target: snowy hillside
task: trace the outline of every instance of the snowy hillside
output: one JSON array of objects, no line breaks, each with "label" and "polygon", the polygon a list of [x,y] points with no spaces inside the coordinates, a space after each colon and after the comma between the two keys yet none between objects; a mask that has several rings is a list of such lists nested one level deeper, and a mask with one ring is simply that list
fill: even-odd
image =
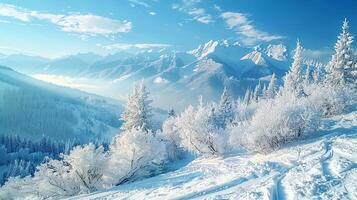
[{"label": "snowy hillside", "polygon": [[53,139],[63,140],[72,139],[79,139],[83,141],[87,141],[92,139],[109,138],[116,132],[120,124],[118,118],[121,108],[119,103],[109,99],[76,90],[50,84],[37,80],[16,72],[9,68],[4,67],[0,67],[0,135],[19,135],[24,138],[39,140],[44,136]]},{"label": "snowy hillside", "polygon": [[356,168],[357,158],[357,110],[346,114],[323,120],[321,129],[303,141],[290,144],[282,149],[268,155],[238,153],[221,158],[200,158],[189,162],[186,166],[174,171],[141,181],[122,185],[107,191],[71,198],[72,199],[178,199],[357,199],[357,172]]}]

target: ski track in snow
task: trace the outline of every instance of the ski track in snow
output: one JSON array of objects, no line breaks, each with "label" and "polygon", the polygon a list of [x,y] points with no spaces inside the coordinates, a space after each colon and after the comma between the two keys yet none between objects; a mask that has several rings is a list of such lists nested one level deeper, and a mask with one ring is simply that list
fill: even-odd
[{"label": "ski track in snow", "polygon": [[224,158],[199,158],[178,170],[147,179],[119,186],[107,191],[71,198],[72,199],[136,199],[174,199],[178,200],[191,199],[292,199],[357,199],[357,111],[324,120],[320,131],[309,138],[289,145],[282,149],[267,155],[237,155]]}]

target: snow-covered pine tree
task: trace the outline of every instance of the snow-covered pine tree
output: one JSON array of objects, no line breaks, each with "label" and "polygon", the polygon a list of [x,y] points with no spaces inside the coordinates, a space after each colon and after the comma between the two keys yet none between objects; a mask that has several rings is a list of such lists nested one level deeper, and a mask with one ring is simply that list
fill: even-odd
[{"label": "snow-covered pine tree", "polygon": [[141,83],[134,86],[133,93],[129,95],[126,107],[126,109],[121,116],[121,119],[125,121],[124,122],[121,129],[125,131],[129,131],[133,129],[134,128],[142,129],[146,131],[150,130],[152,128],[151,125],[151,119],[150,121],[151,113],[151,108],[150,104],[152,101],[148,99],[149,92],[147,90],[142,81]]},{"label": "snow-covered pine tree", "polygon": [[295,51],[293,58],[294,61],[293,62],[288,73],[285,75],[284,82],[284,90],[287,91],[293,92],[299,96],[302,95],[303,91],[302,90],[302,77],[301,73],[302,61],[302,51],[303,49],[299,41],[297,41],[297,45],[294,51]]},{"label": "snow-covered pine tree", "polygon": [[266,97],[267,87],[265,83],[263,84],[262,93],[263,97]]},{"label": "snow-covered pine tree", "polygon": [[332,58],[327,67],[327,75],[326,82],[332,84],[333,86],[340,85],[346,83],[351,83],[356,82],[356,66],[354,62],[354,53],[352,49],[353,37],[349,31],[349,27],[347,19],[345,19],[342,26],[342,31],[338,37],[338,39],[335,45],[335,53]]},{"label": "snow-covered pine tree", "polygon": [[274,98],[276,94],[276,77],[274,72],[271,78],[268,86],[266,92],[266,98]]},{"label": "snow-covered pine tree", "polygon": [[261,84],[259,81],[258,86],[257,84],[254,90],[253,97],[253,98],[255,102],[258,102],[260,97],[259,98],[261,91]]},{"label": "snow-covered pine tree", "polygon": [[222,128],[226,128],[226,125],[231,122],[232,122],[234,117],[233,104],[233,100],[228,91],[226,87],[225,87],[221,96],[220,101],[218,105],[218,115],[220,123],[219,122],[219,127]]},{"label": "snow-covered pine tree", "polygon": [[321,77],[320,79],[321,65],[321,63],[317,63],[315,66],[313,74],[313,79],[315,84],[320,82]]},{"label": "snow-covered pine tree", "polygon": [[251,100],[251,93],[250,88],[247,88],[245,94],[243,101],[246,105],[249,105]]},{"label": "snow-covered pine tree", "polygon": [[305,86],[309,85],[311,81],[310,82],[311,74],[310,65],[307,65],[304,77],[304,84]]}]

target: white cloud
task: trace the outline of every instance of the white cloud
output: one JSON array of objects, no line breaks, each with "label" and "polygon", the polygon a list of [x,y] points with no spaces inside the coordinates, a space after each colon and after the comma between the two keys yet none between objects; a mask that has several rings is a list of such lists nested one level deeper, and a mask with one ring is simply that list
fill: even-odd
[{"label": "white cloud", "polygon": [[133,48],[140,49],[145,49],[158,48],[162,48],[169,47],[172,45],[164,44],[146,43],[131,44],[127,43],[114,43],[116,44],[107,45],[102,47],[108,50],[118,49],[122,50],[133,49]]},{"label": "white cloud", "polygon": [[149,14],[153,16],[157,14],[156,12],[149,12]]},{"label": "white cloud", "polygon": [[148,3],[145,2],[145,0],[129,0],[127,1],[131,2],[131,6],[134,7],[136,6],[134,5],[139,5],[147,8],[150,7]]},{"label": "white cloud", "polygon": [[221,12],[222,12],[222,8],[219,6],[215,4],[214,4],[213,8],[218,11]]},{"label": "white cloud", "polygon": [[179,10],[177,11],[183,12],[189,15],[195,20],[201,23],[208,24],[212,22],[213,22],[212,16],[206,12],[207,11],[203,8],[199,8],[198,9],[197,4],[201,2],[200,0],[181,0],[183,1],[179,4],[175,4],[171,7],[175,10]]},{"label": "white cloud", "polygon": [[12,17],[22,21],[26,22],[30,21],[31,17],[31,12],[29,12],[23,9],[18,9],[16,6],[7,4],[0,4],[0,14],[1,16]]},{"label": "white cloud", "polygon": [[261,31],[257,29],[252,25],[252,21],[248,19],[247,15],[241,13],[233,12],[225,12],[221,14],[221,16],[225,21],[228,27],[228,28],[233,30],[237,33],[241,40],[241,42],[247,45],[252,45],[262,41],[270,41],[285,38],[282,36],[269,34],[269,33]]},{"label": "white cloud", "polygon": [[90,14],[80,15],[82,14],[66,15],[61,15],[45,13],[41,13],[36,11],[32,11],[11,5],[7,4],[0,4],[0,16],[11,17],[20,20],[24,22],[29,22],[35,20],[42,20],[47,21],[58,26],[62,31],[69,32],[92,35],[107,35],[119,33],[129,32],[132,27],[132,23],[126,20],[122,21],[112,19],[100,16]]},{"label": "white cloud", "polygon": [[32,76],[33,78],[47,82],[54,84],[63,86],[68,87],[86,90],[91,90],[99,88],[99,87],[94,84],[88,84],[93,82],[88,79],[84,78],[74,78],[60,75],[40,74],[36,74]]},{"label": "white cloud", "polygon": [[302,53],[303,56],[308,59],[317,60],[322,62],[326,62],[329,61],[333,53],[333,50],[329,48],[324,48],[315,50],[309,49],[304,49]]}]

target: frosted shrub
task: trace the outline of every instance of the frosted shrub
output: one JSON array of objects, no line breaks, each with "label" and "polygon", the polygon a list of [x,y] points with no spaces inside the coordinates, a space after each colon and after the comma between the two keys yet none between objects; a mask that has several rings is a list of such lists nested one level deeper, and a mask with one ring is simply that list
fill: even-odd
[{"label": "frosted shrub", "polygon": [[317,129],[319,124],[320,114],[318,109],[309,102],[307,98],[298,98],[293,95],[286,94],[283,96],[279,96],[276,98],[271,100],[261,101],[261,102],[250,122],[242,123],[238,126],[232,129],[232,137],[236,138],[232,141],[238,141],[250,151],[267,152],[277,149],[283,144],[301,137]]},{"label": "frosted shrub", "polygon": [[227,135],[224,129],[217,127],[215,121],[216,119],[213,105],[202,106],[204,105],[199,105],[196,109],[190,105],[178,118],[177,125],[181,140],[181,145],[188,150],[196,153],[202,155],[220,155],[224,153],[226,148],[227,139]]},{"label": "frosted shrub", "polygon": [[356,92],[353,88],[348,86],[349,85],[340,86],[320,85],[312,84],[305,88],[306,92],[309,96],[310,101],[319,108],[323,117],[327,117],[342,113],[348,105],[352,105],[355,100],[357,99]]},{"label": "frosted shrub", "polygon": [[105,166],[106,165],[102,164],[107,162],[107,158],[104,152],[104,148],[101,146],[97,148],[92,143],[83,147],[79,146],[75,147],[70,153],[69,155],[65,155],[63,160],[65,163],[69,163],[70,167],[73,172],[75,177],[79,183],[81,193],[89,193],[104,188],[102,183]]},{"label": "frosted shrub", "polygon": [[109,159],[107,171],[105,178],[106,185],[119,185],[128,182],[143,178],[152,176],[161,172],[167,159],[165,143],[161,139],[157,137],[150,131],[146,131],[134,128],[130,131],[127,131],[115,138],[113,143],[110,147],[109,154]]},{"label": "frosted shrub", "polygon": [[169,160],[172,161],[176,160],[180,157],[181,147],[180,149],[181,139],[178,131],[177,122],[178,121],[176,117],[170,117],[166,120],[165,120],[162,126],[162,132],[160,137],[166,142],[166,148],[168,155]]},{"label": "frosted shrub", "polygon": [[24,179],[16,178],[11,178],[1,189],[0,197],[4,196],[8,199],[22,199],[21,196],[33,195],[32,199],[55,199],[67,197],[75,195],[89,193],[103,188],[102,179],[106,160],[103,147],[96,148],[92,143],[83,147],[78,146],[71,151],[69,155],[64,155],[62,160],[52,160],[52,159],[38,167],[34,177],[25,177]]}]

